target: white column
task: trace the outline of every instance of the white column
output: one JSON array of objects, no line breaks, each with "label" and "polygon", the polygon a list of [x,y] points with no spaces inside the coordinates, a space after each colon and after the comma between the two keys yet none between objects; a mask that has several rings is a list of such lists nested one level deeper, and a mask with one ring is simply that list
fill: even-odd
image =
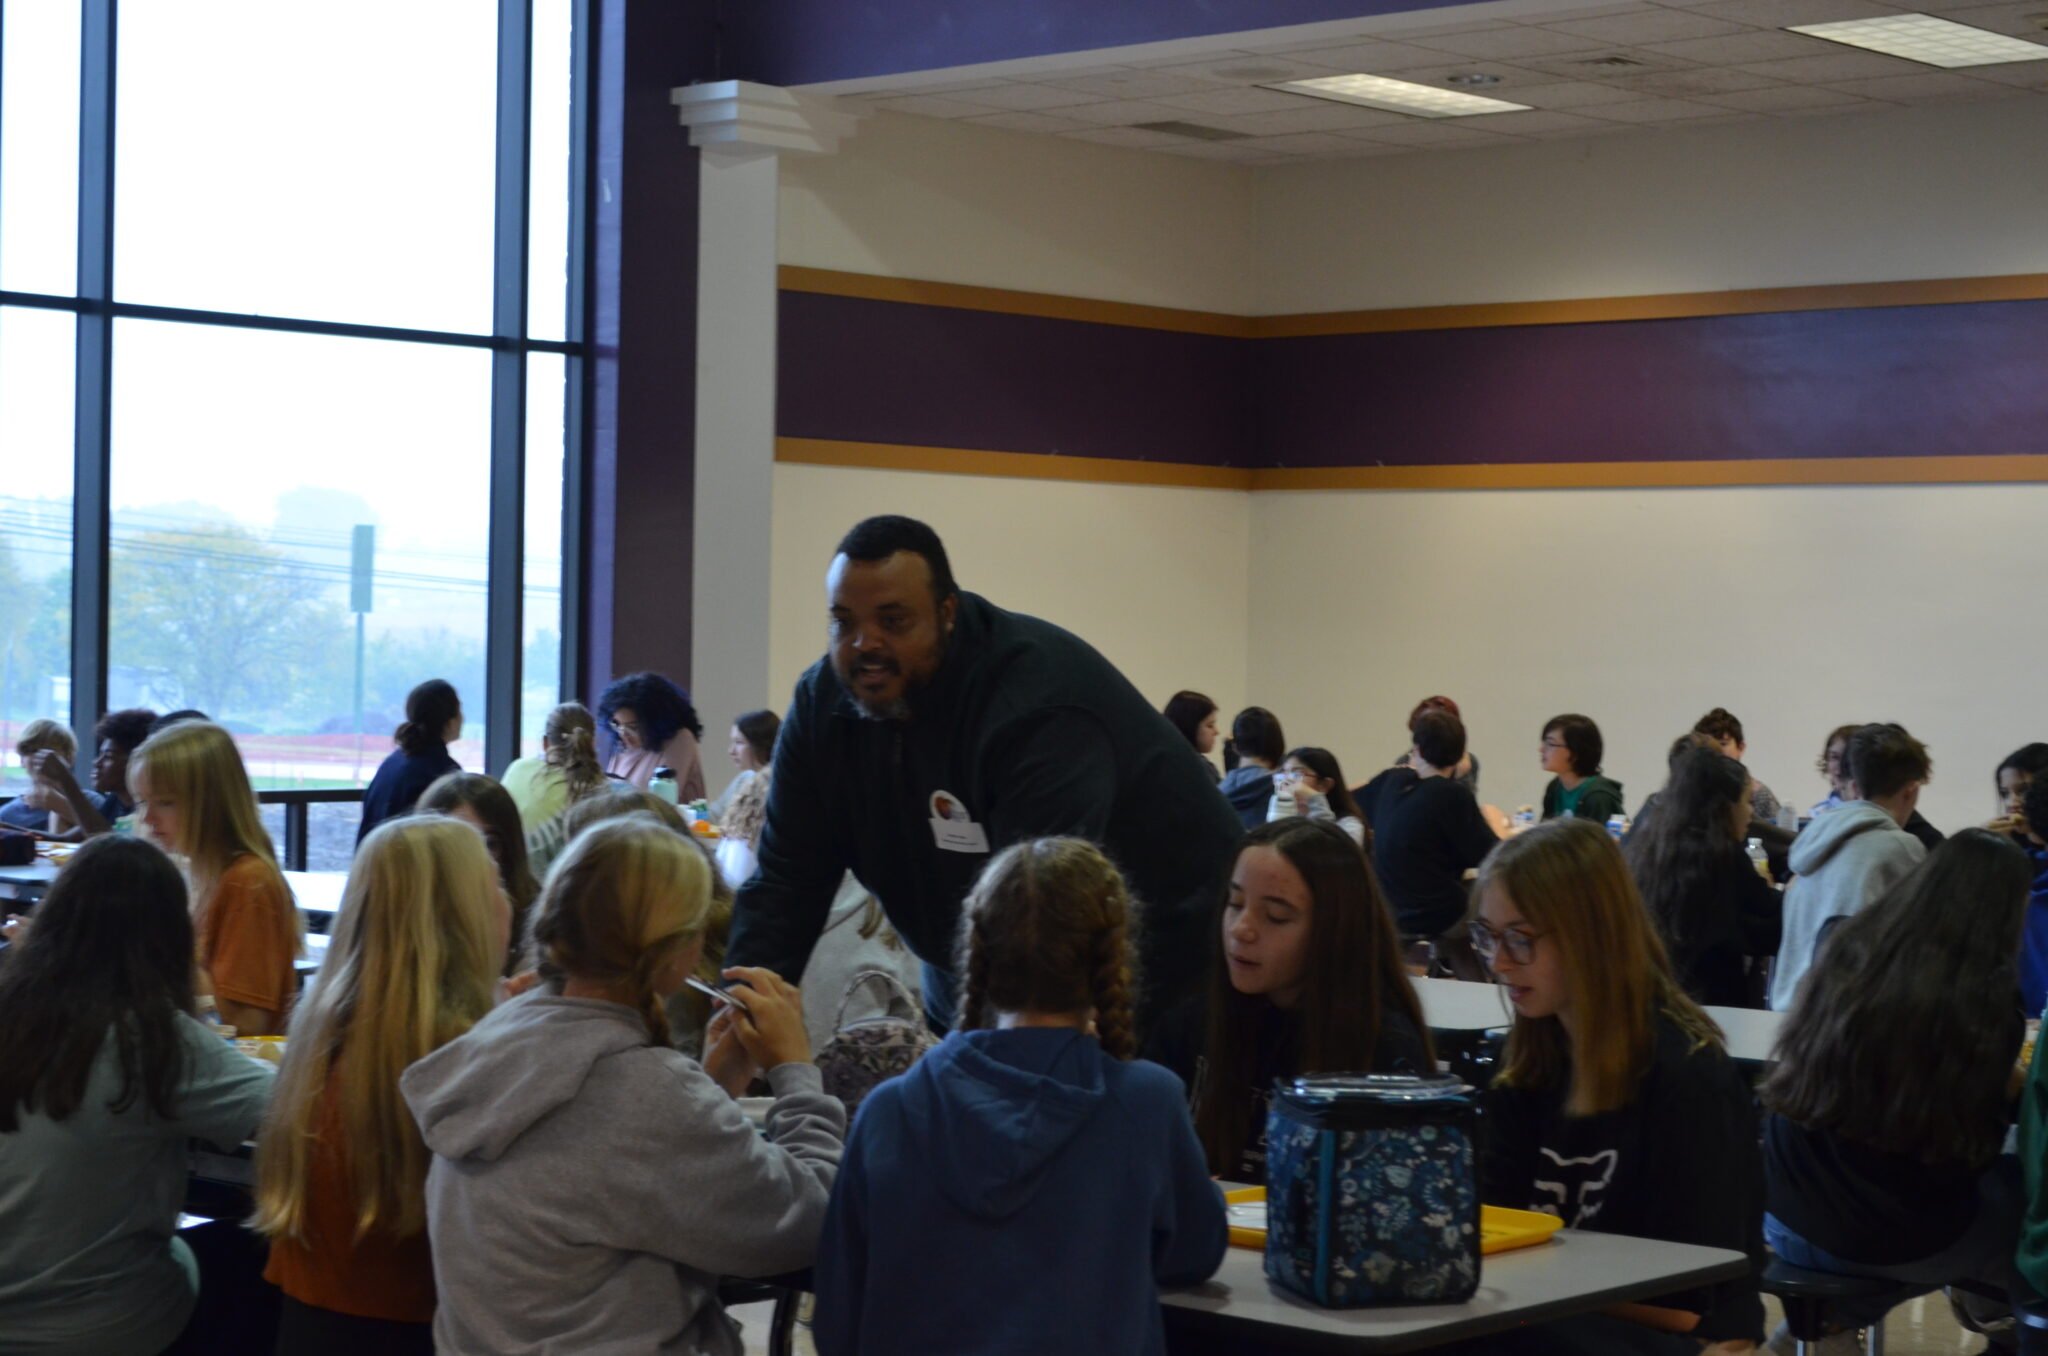
[{"label": "white column", "polygon": [[691,690],[706,728],[706,772],[714,788],[730,776],[723,753],[727,729],[736,715],[764,705],[780,712],[789,694],[768,689],[770,577],[776,374],[778,168],[781,153],[829,154],[853,130],[854,116],[829,101],[747,82],[729,81],[678,88],[671,95],[700,154]]}]

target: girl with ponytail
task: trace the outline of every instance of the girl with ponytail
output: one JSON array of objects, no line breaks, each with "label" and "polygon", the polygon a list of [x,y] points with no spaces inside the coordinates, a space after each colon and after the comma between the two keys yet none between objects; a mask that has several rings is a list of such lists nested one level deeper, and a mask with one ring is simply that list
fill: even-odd
[{"label": "girl with ponytail", "polygon": [[1177,1078],[1134,1057],[1134,907],[1119,872],[1095,846],[1077,839],[1042,839],[1013,845],[992,859],[962,909],[959,970],[965,977],[960,1028],[905,1075],[880,1086],[864,1100],[834,1192],[816,1267],[815,1343],[822,1356],[953,1349],[964,1332],[1000,1332],[1011,1349],[1164,1352],[1157,1288],[1205,1281],[1222,1262],[1228,1236],[1220,1189],[1209,1178]]},{"label": "girl with ponytail", "polygon": [[[584,829],[552,867],[530,935],[542,982],[408,1069],[400,1084],[432,1158],[425,1187],[438,1299],[433,1338],[442,1351],[552,1350],[572,1333],[575,1350],[737,1353],[743,1344],[717,1301],[716,1278],[773,1276],[811,1265],[840,1151],[845,1108],[821,1089],[795,988],[765,969],[727,969],[729,1002],[709,1030],[704,1064],[670,1047],[667,1005],[699,963],[712,910],[712,872],[704,853],[650,815],[631,814]],[[762,1071],[775,1097],[760,1133],[731,1099]]]},{"label": "girl with ponytail", "polygon": [[501,783],[517,808],[536,876],[543,875],[546,866],[565,844],[561,817],[568,808],[605,789],[608,780],[596,754],[595,718],[581,703],[567,702],[554,707],[547,716],[542,735],[542,754],[519,758],[507,767]]}]

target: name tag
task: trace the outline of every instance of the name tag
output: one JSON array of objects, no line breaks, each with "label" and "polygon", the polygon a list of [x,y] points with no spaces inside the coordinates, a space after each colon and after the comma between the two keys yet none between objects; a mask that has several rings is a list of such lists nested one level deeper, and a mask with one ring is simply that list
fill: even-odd
[{"label": "name tag", "polygon": [[930,795],[931,827],[939,850],[984,854],[990,851],[985,830],[973,821],[962,800],[949,792],[940,789]]}]

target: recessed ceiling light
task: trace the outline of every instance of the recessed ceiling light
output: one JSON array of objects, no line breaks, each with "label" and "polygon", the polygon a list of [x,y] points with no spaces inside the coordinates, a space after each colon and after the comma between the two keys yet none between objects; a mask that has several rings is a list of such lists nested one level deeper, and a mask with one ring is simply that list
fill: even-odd
[{"label": "recessed ceiling light", "polygon": [[1527,110],[1529,106],[1380,76],[1355,74],[1277,83],[1265,88],[1429,118],[1440,118]]},{"label": "recessed ceiling light", "polygon": [[2019,39],[1924,14],[1910,13],[1875,18],[1789,27],[1789,31],[1947,69],[2048,59],[2048,46]]}]

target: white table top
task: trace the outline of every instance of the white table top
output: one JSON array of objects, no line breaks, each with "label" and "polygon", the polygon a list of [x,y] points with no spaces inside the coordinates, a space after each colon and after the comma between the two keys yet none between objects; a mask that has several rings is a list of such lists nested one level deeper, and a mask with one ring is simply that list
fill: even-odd
[{"label": "white table top", "polygon": [[1513,1021],[1513,1011],[1502,988],[1496,984],[1441,978],[1423,978],[1412,981],[1422,1007],[1426,1025],[1433,1030],[1473,1031],[1508,1027]]},{"label": "white table top", "polygon": [[316,872],[284,871],[284,876],[302,913],[331,917],[338,910],[347,878],[347,872],[326,871]]},{"label": "white table top", "polygon": [[1747,1256],[1735,1251],[1564,1229],[1547,1244],[1483,1259],[1479,1292],[1467,1303],[1335,1310],[1323,1309],[1273,1288],[1264,1277],[1264,1253],[1232,1246],[1217,1276],[1201,1287],[1162,1293],[1169,1329],[1198,1326],[1211,1335],[1299,1346],[1305,1350],[1342,1350],[1398,1353],[1445,1344],[1529,1323],[1592,1311],[1625,1301],[1642,1300],[1741,1275],[1750,1266]]},{"label": "white table top", "polygon": [[[1487,983],[1424,977],[1413,981],[1428,1027],[1440,1031],[1468,1031],[1501,1028],[1511,1025],[1513,1012],[1499,986]],[[1740,1062],[1761,1063],[1768,1061],[1786,1014],[1745,1008],[1709,1007],[1705,1011],[1724,1030],[1730,1056]]]},{"label": "white table top", "polygon": [[35,900],[44,893],[55,878],[58,868],[46,861],[40,860],[32,864],[19,866],[0,866],[0,899]]}]

